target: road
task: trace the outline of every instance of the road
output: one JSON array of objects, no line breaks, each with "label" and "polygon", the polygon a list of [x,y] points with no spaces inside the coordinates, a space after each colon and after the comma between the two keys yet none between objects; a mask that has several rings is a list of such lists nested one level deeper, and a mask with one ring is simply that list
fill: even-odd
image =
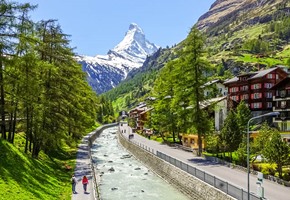
[{"label": "road", "polygon": [[[157,142],[143,137],[135,133],[134,134],[134,138],[131,139],[131,141],[145,147],[156,154],[156,151],[159,151],[185,163],[212,175],[216,177],[240,188],[244,188],[245,191],[247,191],[247,173],[243,171],[237,169],[233,169],[223,165],[208,161],[201,157],[197,157],[191,152],[189,152],[162,144]],[[265,197],[269,200],[290,200],[290,188],[278,184],[274,182],[268,180],[264,180],[263,183]],[[256,193],[257,191],[257,186],[256,184],[257,180],[257,176],[250,174],[250,188],[251,192]],[[124,125],[120,127],[121,132],[123,132],[124,136],[128,138],[128,134],[131,134],[131,129],[124,124]]]}]

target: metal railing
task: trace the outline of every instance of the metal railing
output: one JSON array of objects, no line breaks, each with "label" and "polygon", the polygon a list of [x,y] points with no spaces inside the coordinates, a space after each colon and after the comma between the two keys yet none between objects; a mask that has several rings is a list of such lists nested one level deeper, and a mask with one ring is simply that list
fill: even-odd
[{"label": "metal railing", "polygon": [[[121,136],[125,138],[130,142],[136,145],[152,154],[153,154],[171,164],[192,175],[202,181],[214,187],[223,192],[236,199],[241,200],[248,200],[247,197],[247,191],[243,190],[243,189],[233,185],[214,176],[194,167],[174,158],[167,155],[161,152],[155,150],[143,144],[133,140],[130,140],[127,138],[122,134],[120,134]],[[250,196],[250,200],[261,200],[261,198],[251,193]],[[130,133],[132,133],[132,130],[129,130]]]},{"label": "metal railing", "polygon": [[[156,155],[160,158],[173,165],[190,174],[204,182],[220,190],[234,198],[238,199],[239,200],[247,200],[247,192],[240,188],[220,179],[214,176],[203,171],[178,160],[158,151]],[[260,198],[254,194],[250,194],[250,200],[260,200]]]}]

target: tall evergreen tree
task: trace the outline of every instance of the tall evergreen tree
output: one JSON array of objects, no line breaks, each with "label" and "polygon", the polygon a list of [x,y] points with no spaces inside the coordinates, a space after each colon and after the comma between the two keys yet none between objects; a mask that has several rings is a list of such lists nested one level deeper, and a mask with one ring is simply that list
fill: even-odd
[{"label": "tall evergreen tree", "polygon": [[182,48],[178,52],[179,57],[179,61],[176,67],[176,74],[175,76],[178,80],[175,86],[175,92],[176,98],[180,100],[179,104],[181,104],[188,101],[192,108],[190,111],[190,116],[192,128],[195,130],[198,135],[198,155],[201,155],[202,151],[202,137],[208,132],[210,127],[208,118],[206,114],[200,106],[200,102],[204,101],[205,98],[202,86],[207,82],[207,75],[210,69],[210,65],[204,58],[205,53],[204,44],[204,39],[199,31],[194,27],[193,27],[185,41],[182,44]]},{"label": "tall evergreen tree", "polygon": [[249,120],[251,117],[251,112],[247,105],[244,101],[241,101],[237,107],[236,112],[236,116],[238,125],[240,132],[244,134],[245,135],[247,134],[245,134],[247,130],[247,124]]},{"label": "tall evergreen tree", "polygon": [[163,134],[168,131],[173,138],[174,143],[175,142],[176,134],[177,129],[176,128],[177,119],[175,115],[176,111],[176,107],[172,104],[172,102],[174,95],[174,81],[172,77],[173,73],[174,65],[175,61],[170,61],[172,62],[167,63],[165,67],[160,72],[159,76],[155,82],[154,93],[157,99],[153,104],[154,108],[154,111],[151,117],[152,123],[155,130],[158,130],[164,140]]},{"label": "tall evergreen tree", "polygon": [[222,143],[224,148],[224,152],[228,151],[230,154],[231,160],[232,158],[232,152],[238,149],[239,146],[242,141],[242,134],[237,127],[238,127],[238,124],[235,112],[232,110],[230,110],[226,119],[225,120],[224,125],[221,132]]}]

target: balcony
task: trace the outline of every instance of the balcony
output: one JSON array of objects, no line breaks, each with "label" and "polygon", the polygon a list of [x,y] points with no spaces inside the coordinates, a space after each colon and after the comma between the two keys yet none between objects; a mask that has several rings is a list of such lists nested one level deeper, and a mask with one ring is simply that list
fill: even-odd
[{"label": "balcony", "polygon": [[289,111],[290,111],[290,108],[288,107],[289,108],[282,106],[283,107],[279,106],[273,106],[273,111],[276,112]]},{"label": "balcony", "polygon": [[290,121],[290,117],[281,117],[283,118],[279,117],[274,117],[273,120],[273,122],[281,122]]},{"label": "balcony", "polygon": [[273,96],[273,101],[289,100],[290,100],[290,95],[289,91],[284,90],[282,91],[277,92],[279,93],[279,94],[275,96]]}]

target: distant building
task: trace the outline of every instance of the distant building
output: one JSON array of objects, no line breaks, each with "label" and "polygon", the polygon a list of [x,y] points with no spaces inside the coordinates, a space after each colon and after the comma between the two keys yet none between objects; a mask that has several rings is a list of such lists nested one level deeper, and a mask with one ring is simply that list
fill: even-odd
[{"label": "distant building", "polygon": [[[134,131],[142,131],[143,133],[143,129],[145,132],[144,125],[148,118],[149,111],[150,111],[154,108],[148,108],[146,104],[145,103],[141,103],[136,107],[134,108],[129,111],[129,118],[131,118],[135,123],[135,127],[132,127]],[[146,133],[148,133],[150,131],[146,129]]]},{"label": "distant building", "polygon": [[279,67],[274,67],[276,68],[272,68],[255,72],[248,73],[237,76],[224,82],[225,85],[228,89],[228,94],[231,99],[237,102],[244,100],[248,104],[249,108],[252,112],[253,116],[260,115],[272,111],[273,103],[272,99],[274,92],[272,89],[273,86],[280,81],[288,76],[288,74],[283,68]]},{"label": "distant building", "polygon": [[204,93],[205,97],[209,97],[213,98],[217,97],[226,96],[227,94],[227,89],[221,80],[218,79],[207,82],[203,87],[204,87]]}]

